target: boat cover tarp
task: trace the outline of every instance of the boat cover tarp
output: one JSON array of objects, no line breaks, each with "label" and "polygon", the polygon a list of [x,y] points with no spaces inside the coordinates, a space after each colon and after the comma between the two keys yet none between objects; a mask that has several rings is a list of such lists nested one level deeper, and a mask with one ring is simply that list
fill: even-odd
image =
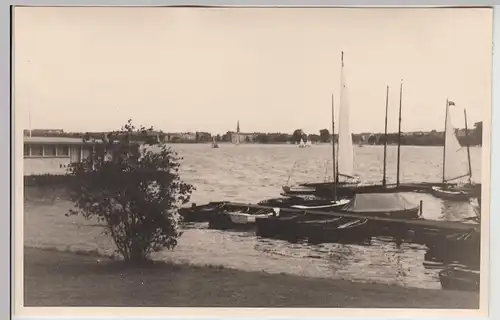
[{"label": "boat cover tarp", "polygon": [[419,207],[412,203],[401,194],[395,193],[367,193],[365,194],[356,194],[350,203],[345,206],[344,211],[357,213],[376,212],[381,212],[386,213],[409,210],[417,208]]}]

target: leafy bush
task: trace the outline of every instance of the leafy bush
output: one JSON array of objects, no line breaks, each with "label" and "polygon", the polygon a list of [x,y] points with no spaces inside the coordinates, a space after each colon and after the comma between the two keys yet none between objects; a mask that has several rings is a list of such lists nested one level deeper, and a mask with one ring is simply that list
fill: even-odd
[{"label": "leafy bush", "polygon": [[104,225],[105,234],[111,236],[116,246],[117,252],[122,255],[125,261],[135,264],[146,262],[151,254],[164,248],[174,249],[181,234],[179,230],[180,217],[178,210],[180,205],[188,202],[194,187],[182,181],[179,175],[180,158],[177,153],[165,145],[161,145],[157,138],[151,135],[153,128],[148,129],[144,127],[136,128],[130,120],[121,130],[108,134],[101,142],[94,139],[84,141],[94,145],[95,151],[86,159],[70,165],[68,174],[76,179],[71,179],[71,198],[75,204],[75,210],[70,210],[67,215],[81,215],[88,219],[95,218]]}]

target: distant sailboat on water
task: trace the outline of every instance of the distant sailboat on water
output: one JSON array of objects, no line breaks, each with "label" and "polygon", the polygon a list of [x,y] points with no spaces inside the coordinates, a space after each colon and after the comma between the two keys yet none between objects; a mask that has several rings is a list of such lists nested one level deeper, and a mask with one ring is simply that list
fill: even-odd
[{"label": "distant sailboat on water", "polygon": [[213,137],[212,142],[212,148],[219,148],[219,146],[215,139],[215,137]]},{"label": "distant sailboat on water", "polygon": [[300,143],[298,145],[299,148],[305,148],[306,146],[306,144],[305,144],[303,139],[301,137]]},{"label": "distant sailboat on water", "polygon": [[311,140],[307,140],[306,144],[305,142],[305,147],[311,147],[312,145],[312,144]]},{"label": "distant sailboat on water", "polygon": [[240,143],[240,130],[239,119],[237,122],[236,138],[236,145],[239,145]]}]

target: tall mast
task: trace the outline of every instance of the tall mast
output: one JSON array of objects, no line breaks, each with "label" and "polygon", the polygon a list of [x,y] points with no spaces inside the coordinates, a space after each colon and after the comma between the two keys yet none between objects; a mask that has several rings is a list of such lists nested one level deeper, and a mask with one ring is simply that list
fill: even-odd
[{"label": "tall mast", "polygon": [[336,171],[336,160],[335,143],[334,134],[335,130],[334,113],[334,94],[332,94],[332,170],[333,186],[332,184],[333,196],[333,200],[337,202],[337,190]]},{"label": "tall mast", "polygon": [[466,110],[464,107],[464,112],[465,128],[465,132],[466,142],[468,161],[469,179],[469,183],[471,184],[472,171],[471,164],[470,152],[469,143],[468,131],[467,120]]},{"label": "tall mast", "polygon": [[33,136],[32,135],[32,131],[31,116],[31,110],[29,110],[29,116],[28,114],[29,118],[29,137]]},{"label": "tall mast", "polygon": [[401,80],[400,89],[399,113],[398,135],[398,139],[397,160],[397,187],[401,186],[400,185],[400,167],[401,147],[401,124],[402,116],[401,118],[402,110],[402,100],[403,84],[403,80]]},{"label": "tall mast", "polygon": [[386,89],[386,96],[385,115],[385,126],[384,145],[384,151],[383,174],[382,185],[386,187],[386,177],[387,157],[387,131],[388,111],[388,100],[389,90],[389,86],[387,86]]},{"label": "tall mast", "polygon": [[446,107],[445,120],[444,137],[443,156],[443,175],[442,182],[445,183],[446,181],[445,176],[445,172],[446,154],[446,140],[447,124],[448,110],[449,106],[448,97],[446,100]]},{"label": "tall mast", "polygon": [[[340,101],[342,101],[342,97],[344,89],[344,79],[343,75],[344,65],[344,53],[345,52],[341,51],[341,72],[340,91]],[[336,167],[336,174],[335,179],[338,184],[339,179],[338,162],[338,156],[337,154]],[[342,105],[340,105],[340,108],[342,108]],[[338,143],[337,146],[338,148]]]}]

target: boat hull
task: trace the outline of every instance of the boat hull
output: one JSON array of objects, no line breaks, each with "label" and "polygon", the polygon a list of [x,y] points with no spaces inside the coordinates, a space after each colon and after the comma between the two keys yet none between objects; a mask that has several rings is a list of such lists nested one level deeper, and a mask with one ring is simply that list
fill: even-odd
[{"label": "boat hull", "polygon": [[462,263],[469,266],[480,267],[481,243],[481,232],[471,231],[469,232],[455,233],[447,235],[439,234],[429,234],[423,242],[428,247],[428,251],[426,254],[428,257],[448,264],[458,262]]},{"label": "boat hull", "polygon": [[231,210],[230,208],[219,211],[217,214],[211,215],[208,221],[209,223],[209,228],[214,229],[227,230],[232,229],[245,230],[254,229],[256,225],[256,219],[266,219],[271,216],[277,213],[273,209],[261,210],[247,210],[247,212],[243,212],[240,210]]},{"label": "boat hull", "polygon": [[477,272],[451,267],[452,268],[447,268],[439,272],[439,277],[442,288],[446,290],[469,291],[479,291],[480,287],[480,274]]},{"label": "boat hull", "polygon": [[220,210],[222,203],[209,203],[209,204],[198,206],[194,205],[189,208],[181,208],[178,213],[183,217],[183,222],[208,222],[212,216],[216,215]]},{"label": "boat hull", "polygon": [[306,200],[298,201],[294,204],[290,203],[288,207],[296,209],[305,210],[326,211],[328,212],[333,211],[337,211],[349,204],[350,200],[346,199],[336,200],[338,201],[324,200]]},{"label": "boat hull", "polygon": [[322,221],[306,221],[298,223],[298,237],[302,239],[307,239],[309,243],[315,244],[324,243],[358,243],[368,241],[371,237],[367,229],[368,222],[365,218],[357,220],[341,218],[336,220]]},{"label": "boat hull", "polygon": [[325,217],[310,215],[303,215],[294,215],[283,217],[279,217],[271,216],[265,219],[261,218],[256,218],[256,235],[261,237],[270,238],[276,238],[286,240],[293,241],[298,239],[298,222],[301,221],[311,219],[321,219]]},{"label": "boat hull", "polygon": [[415,208],[404,209],[406,210],[384,211],[357,211],[341,210],[340,212],[352,213],[369,216],[374,217],[387,217],[401,219],[415,219],[419,218],[420,214],[420,207],[413,207]]},{"label": "boat hull", "polygon": [[439,198],[447,200],[456,201],[469,201],[473,196],[472,192],[468,190],[460,189],[445,188],[437,187],[432,187],[431,190],[431,194],[436,197]]}]

